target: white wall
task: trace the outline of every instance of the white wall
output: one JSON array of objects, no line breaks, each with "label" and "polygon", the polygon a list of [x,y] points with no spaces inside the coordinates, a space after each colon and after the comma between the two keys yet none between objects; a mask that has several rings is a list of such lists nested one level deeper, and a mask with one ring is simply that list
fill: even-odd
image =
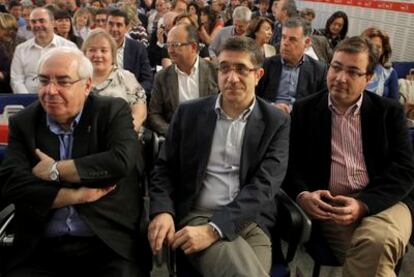
[{"label": "white wall", "polygon": [[[335,0],[331,1],[325,0],[325,3],[317,1],[295,0],[299,10],[306,7],[314,9],[316,13],[316,17],[313,24],[315,28],[323,28],[328,17],[334,12],[338,10],[344,11],[349,16],[349,25],[348,36],[359,35],[365,29],[369,27],[377,27],[387,32],[391,39],[391,44],[393,52],[392,61],[414,61],[414,13],[380,9],[374,9],[349,5],[326,3],[327,2],[335,2]],[[385,2],[406,3],[410,5],[414,5],[414,0],[406,0],[404,1],[383,1]],[[358,1],[362,3],[365,1]]]}]

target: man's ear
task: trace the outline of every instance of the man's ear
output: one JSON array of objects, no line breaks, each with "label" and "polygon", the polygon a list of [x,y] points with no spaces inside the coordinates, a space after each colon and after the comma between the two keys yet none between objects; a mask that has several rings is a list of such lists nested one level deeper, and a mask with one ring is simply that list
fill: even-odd
[{"label": "man's ear", "polygon": [[85,97],[89,95],[90,91],[92,88],[92,78],[90,77],[88,78],[87,79],[85,85],[85,92],[84,90]]}]

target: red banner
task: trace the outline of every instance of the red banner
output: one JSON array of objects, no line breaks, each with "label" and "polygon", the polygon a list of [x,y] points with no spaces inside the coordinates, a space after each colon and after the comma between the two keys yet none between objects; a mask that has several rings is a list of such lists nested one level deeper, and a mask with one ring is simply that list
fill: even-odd
[{"label": "red banner", "polygon": [[414,4],[405,3],[399,2],[386,1],[354,0],[301,0],[307,2],[314,2],[334,4],[346,5],[367,8],[374,9],[378,9],[394,11],[410,13],[414,13]]}]

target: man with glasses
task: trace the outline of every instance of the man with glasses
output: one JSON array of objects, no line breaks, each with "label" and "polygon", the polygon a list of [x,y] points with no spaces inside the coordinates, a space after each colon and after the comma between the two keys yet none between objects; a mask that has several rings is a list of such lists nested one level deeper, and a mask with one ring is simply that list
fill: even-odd
[{"label": "man with glasses", "polygon": [[30,24],[34,37],[17,46],[13,56],[11,67],[11,79],[10,84],[14,93],[19,94],[36,93],[38,89],[38,85],[34,78],[37,72],[36,69],[39,59],[50,49],[62,46],[67,46],[77,48],[77,46],[72,42],[54,34],[54,25],[55,23],[53,13],[45,8],[35,8],[30,15]]},{"label": "man with glasses", "polygon": [[252,39],[245,37],[235,37],[228,40],[223,46],[218,56],[218,80],[221,94],[185,103],[179,106],[172,120],[165,142],[155,166],[150,189],[152,219],[148,231],[148,237],[154,254],[158,253],[165,242],[174,249],[181,249],[194,267],[204,276],[269,276],[272,260],[269,229],[274,224],[276,208],[274,198],[284,177],[287,164],[289,118],[283,113],[255,96],[255,87],[263,74],[261,50]]},{"label": "man with glasses", "polygon": [[174,112],[179,104],[197,98],[217,94],[218,90],[217,85],[217,74],[213,64],[199,57],[199,43],[198,32],[196,28],[190,25],[180,24],[169,31],[166,46],[170,57],[174,64],[162,70],[156,74],[149,107],[148,123],[150,128],[159,134],[165,136]]},{"label": "man with glasses", "polygon": [[402,106],[364,90],[374,71],[377,58],[372,44],[366,39],[359,37],[352,37],[337,45],[327,76],[328,90],[295,102],[291,115],[292,121],[291,127],[289,167],[284,187],[312,219],[315,226],[322,234],[340,263],[344,265],[343,276],[395,276],[394,268],[404,254],[412,229],[411,211],[413,207],[414,167],[413,154]]},{"label": "man with glasses", "polygon": [[48,51],[41,59],[38,67],[39,101],[30,106],[10,119],[9,142],[6,155],[0,167],[1,198],[3,204],[14,203],[16,208],[14,221],[16,233],[13,246],[2,261],[5,276],[145,276],[138,267],[139,261],[143,262],[146,255],[144,246],[138,242],[138,224],[140,213],[140,191],[136,160],[138,154],[137,139],[130,110],[127,103],[123,99],[89,96],[92,83],[93,66],[80,50],[74,48],[60,47]]}]

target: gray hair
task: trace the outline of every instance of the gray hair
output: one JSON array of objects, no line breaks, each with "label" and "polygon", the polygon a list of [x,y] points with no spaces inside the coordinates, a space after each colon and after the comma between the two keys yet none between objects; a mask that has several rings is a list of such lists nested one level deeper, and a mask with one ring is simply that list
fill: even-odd
[{"label": "gray hair", "polygon": [[287,16],[290,17],[298,16],[297,6],[296,5],[294,0],[285,0],[284,4],[282,8],[282,10],[286,10]]},{"label": "gray hair", "polygon": [[307,37],[311,35],[311,31],[312,31],[310,23],[303,18],[301,17],[291,17],[293,18],[288,18],[283,24],[283,28],[293,28],[302,27],[303,33],[303,37]]},{"label": "gray hair", "polygon": [[239,6],[235,8],[233,12],[233,20],[238,20],[247,22],[251,20],[252,14],[251,10],[248,8],[244,6]]},{"label": "gray hair", "polygon": [[77,71],[79,78],[83,79],[92,78],[93,74],[93,68],[92,64],[89,59],[85,56],[81,50],[74,48],[64,46],[60,47],[53,48],[45,53],[40,59],[39,64],[38,62],[37,72],[40,72],[40,70],[46,61],[57,55],[61,54],[65,54],[69,55],[74,56],[74,58],[77,62],[78,67]]},{"label": "gray hair", "polygon": [[53,12],[49,9],[42,7],[39,7],[35,8],[32,10],[30,15],[31,15],[35,12],[39,10],[44,11],[47,13],[50,20],[50,21],[54,21],[54,16]]}]

